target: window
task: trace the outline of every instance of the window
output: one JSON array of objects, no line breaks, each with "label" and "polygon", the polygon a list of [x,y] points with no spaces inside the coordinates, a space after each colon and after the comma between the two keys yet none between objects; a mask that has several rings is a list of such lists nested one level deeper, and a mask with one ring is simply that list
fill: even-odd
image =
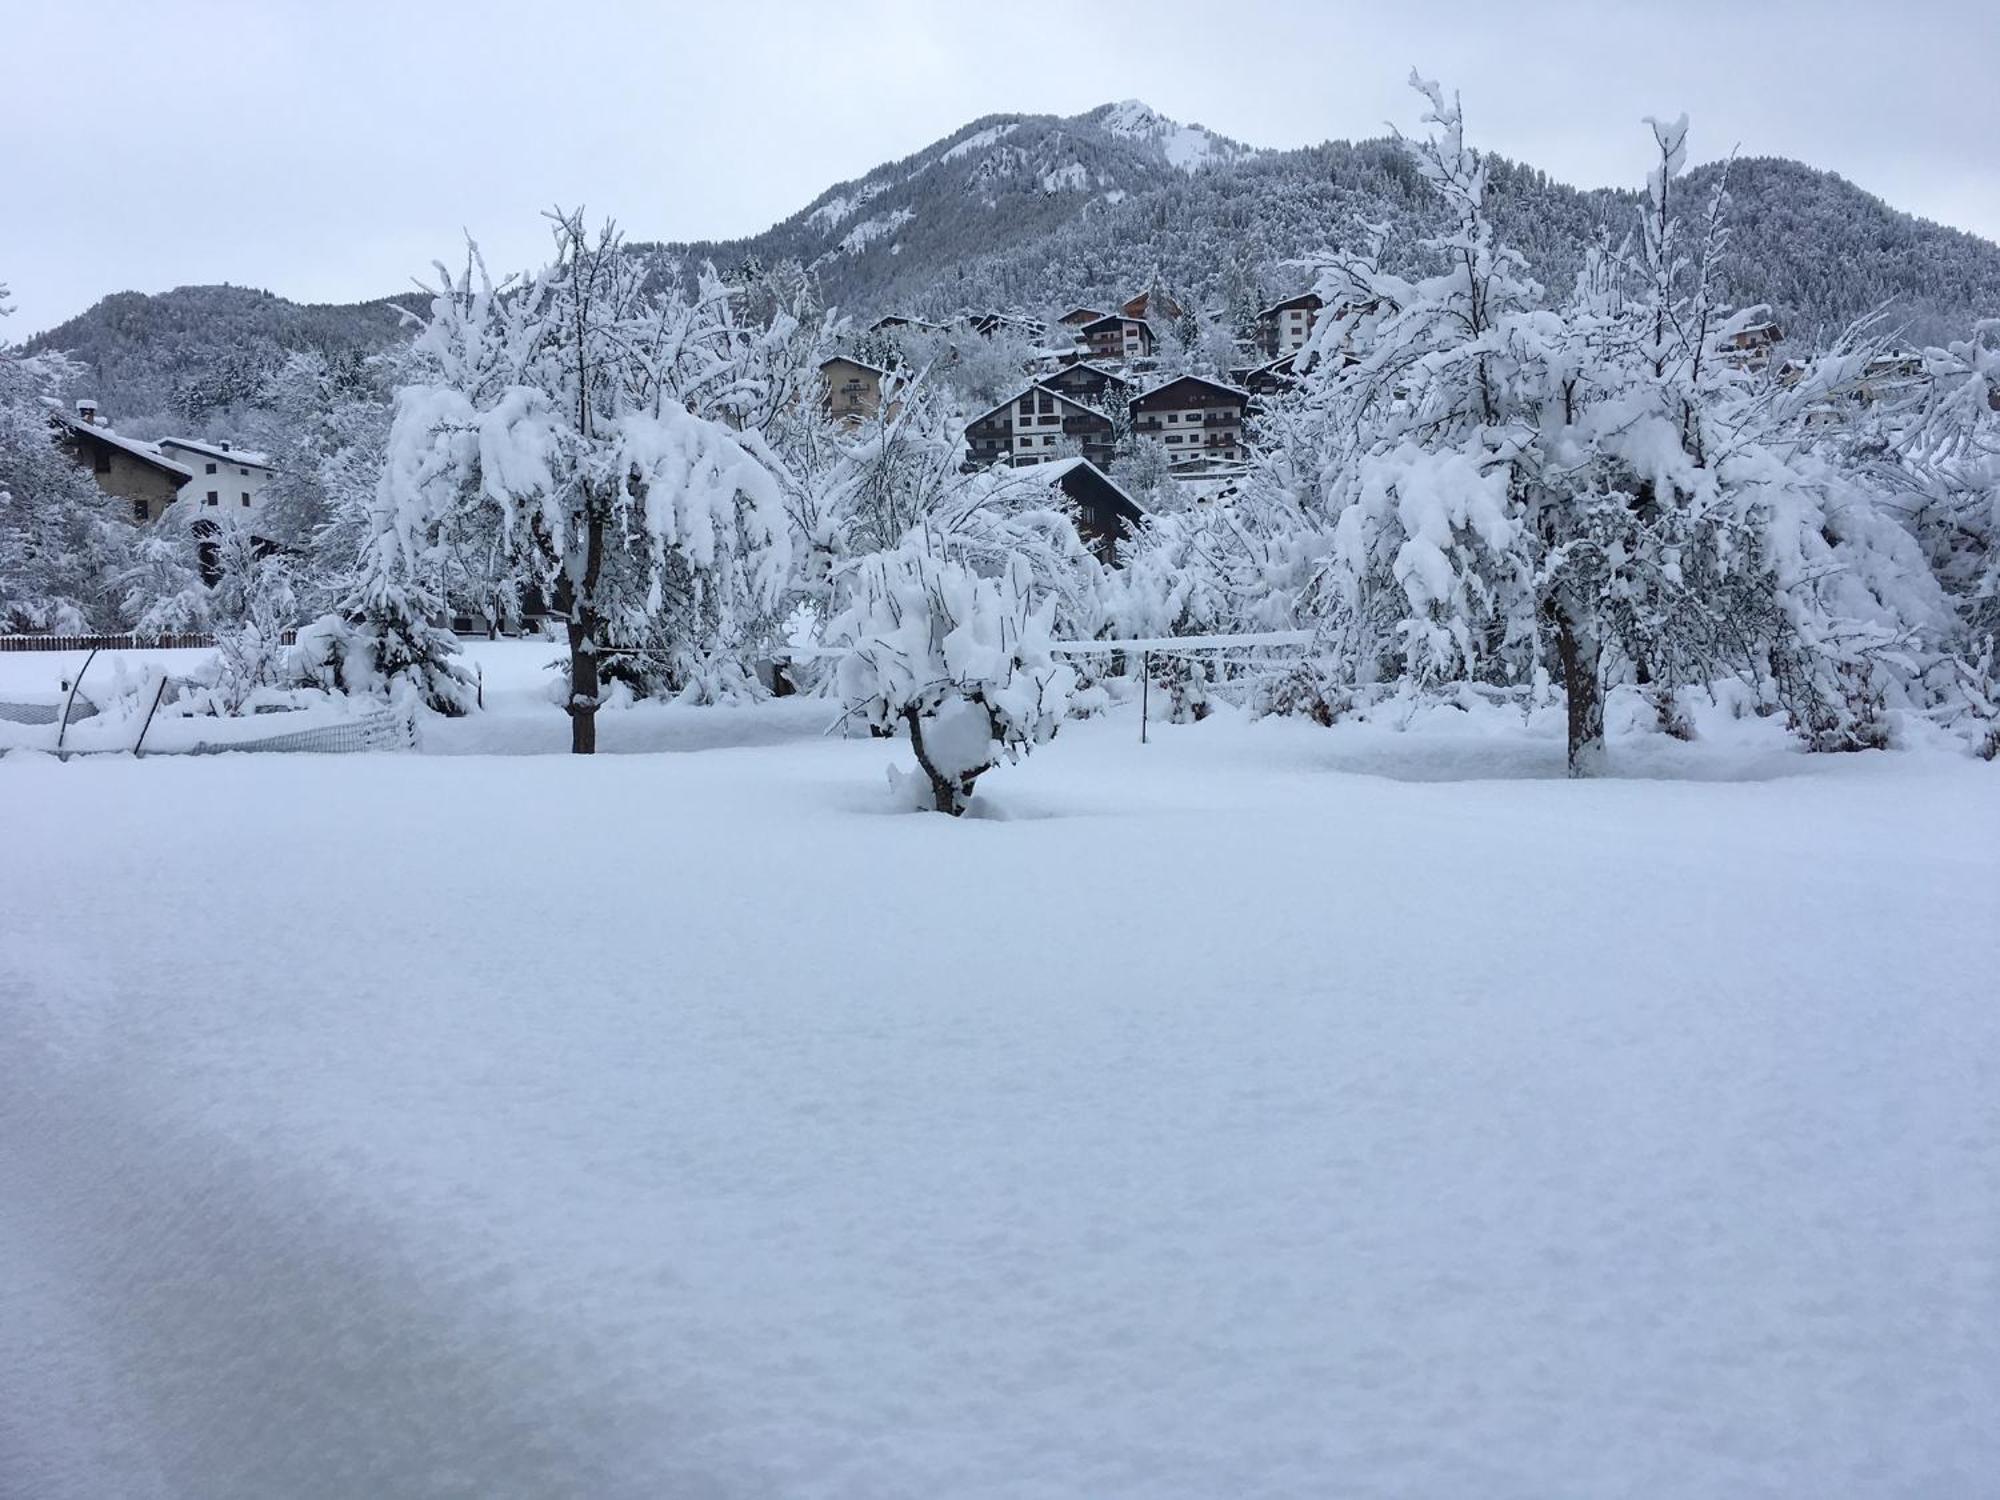
[{"label": "window", "polygon": [[206,493],[205,501],[205,505],[212,507],[219,505],[219,496],[217,491],[211,490]]},{"label": "window", "polygon": [[242,492],[240,498],[240,503],[242,507],[246,508],[251,505],[251,495],[247,492]]},{"label": "window", "polygon": [[94,472],[101,474],[110,473],[112,466],[111,451],[106,447],[100,445],[93,448],[93,464]]},{"label": "window", "polygon": [[150,520],[148,502],[142,499],[137,499],[132,502],[134,520],[140,522],[145,522]]},{"label": "window", "polygon": [[247,468],[239,468],[239,477],[248,477],[248,472]]},{"label": "window", "polygon": [[205,467],[205,473],[211,475],[218,474],[218,465],[214,462],[208,462]]}]

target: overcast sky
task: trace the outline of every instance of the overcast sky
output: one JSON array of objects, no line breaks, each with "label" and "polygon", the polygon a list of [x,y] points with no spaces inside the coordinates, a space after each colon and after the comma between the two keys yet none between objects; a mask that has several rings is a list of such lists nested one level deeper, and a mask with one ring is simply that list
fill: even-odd
[{"label": "overcast sky", "polygon": [[1899,207],[2000,240],[2000,0],[1594,0],[1371,0],[1055,0],[815,0],[735,0],[726,4],[485,0],[89,0],[32,6],[0,4],[0,280],[11,284],[18,314],[1,325],[13,340],[65,319],[111,291],[227,281],[310,301],[347,301],[399,291],[472,230],[496,267],[538,263],[545,242],[537,210],[559,201],[617,217],[634,238],[732,237],[768,228],[835,182],[916,150],[981,114],[1006,111],[1071,113],[1126,96],[1256,145],[1280,147],[1380,134],[1387,119],[1413,126],[1416,112],[1402,81],[1412,63],[1462,91],[1472,140],[1580,185],[1637,184],[1645,170],[1644,114],[1691,112],[1693,160],[1742,152],[1791,156],[1840,173]]}]

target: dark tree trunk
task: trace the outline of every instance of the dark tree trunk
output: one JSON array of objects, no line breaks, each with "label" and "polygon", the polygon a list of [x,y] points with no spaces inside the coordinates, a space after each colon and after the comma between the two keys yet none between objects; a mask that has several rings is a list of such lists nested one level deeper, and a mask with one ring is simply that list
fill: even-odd
[{"label": "dark tree trunk", "polygon": [[568,707],[572,723],[572,754],[594,754],[596,749],[595,717],[598,707],[600,687],[599,647],[602,621],[596,605],[595,590],[601,570],[604,542],[604,523],[594,506],[586,525],[586,555],[583,581],[571,593],[567,627],[570,650],[570,691]]},{"label": "dark tree trunk", "polygon": [[939,771],[928,758],[924,744],[919,710],[914,705],[904,710],[915,756],[931,785],[935,811],[954,816],[960,816],[964,809],[956,782]]},{"label": "dark tree trunk", "polygon": [[1604,700],[1600,671],[1600,647],[1593,620],[1578,621],[1574,610],[1559,601],[1555,606],[1558,654],[1563,674],[1567,711],[1567,763],[1569,776],[1579,778],[1601,775],[1605,768]]}]

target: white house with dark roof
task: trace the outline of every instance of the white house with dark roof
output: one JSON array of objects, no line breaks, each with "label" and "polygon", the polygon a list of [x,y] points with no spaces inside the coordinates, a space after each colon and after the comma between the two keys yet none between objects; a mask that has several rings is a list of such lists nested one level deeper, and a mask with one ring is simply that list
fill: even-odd
[{"label": "white house with dark roof", "polygon": [[266,487],[278,471],[266,453],[236,448],[227,441],[212,442],[181,438],[163,438],[155,444],[163,455],[188,470],[191,478],[181,487],[180,497],[199,513],[225,510],[236,515],[253,514],[262,509]]},{"label": "white house with dark roof", "polygon": [[1307,292],[1278,302],[1257,313],[1259,342],[1265,353],[1273,359],[1294,353],[1306,345],[1323,306],[1323,301],[1316,292]]}]

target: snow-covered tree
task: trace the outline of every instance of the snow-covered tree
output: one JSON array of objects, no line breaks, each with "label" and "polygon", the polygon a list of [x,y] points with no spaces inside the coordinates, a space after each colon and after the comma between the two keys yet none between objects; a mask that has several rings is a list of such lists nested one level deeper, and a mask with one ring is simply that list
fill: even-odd
[{"label": "snow-covered tree", "polygon": [[1425,243],[1432,274],[1410,278],[1383,269],[1375,244],[1335,259],[1318,285],[1327,309],[1307,348],[1305,387],[1274,424],[1298,442],[1264,477],[1293,491],[1300,515],[1329,517],[1327,556],[1301,606],[1321,627],[1330,678],[1427,690],[1464,682],[1531,688],[1553,676],[1568,703],[1568,763],[1575,776],[1603,767],[1605,692],[1615,680],[1651,686],[1671,727],[1673,690],[1736,672],[1776,698],[1817,746],[1869,743],[1869,694],[1931,608],[1921,593],[1880,587],[1900,567],[1897,532],[1845,475],[1795,439],[1778,400],[1723,357],[1725,345],[1757,312],[1723,315],[1711,284],[1723,238],[1724,195],[1713,194],[1697,238],[1687,237],[1672,190],[1685,154],[1686,120],[1653,125],[1656,155],[1636,247],[1591,253],[1567,303],[1553,308],[1494,229],[1485,204],[1486,162],[1464,143],[1461,110],[1434,85],[1418,79],[1433,135],[1407,146],[1413,166],[1446,207],[1455,227]]},{"label": "snow-covered tree", "polygon": [[[567,625],[572,749],[591,754],[606,660],[618,652],[675,656],[744,649],[774,623],[789,565],[790,538],[774,452],[747,423],[771,401],[754,345],[729,316],[731,290],[706,273],[691,298],[676,288],[654,293],[613,226],[590,236],[577,213],[554,213],[555,262],[531,282],[492,284],[475,252],[460,278],[443,280],[416,348],[429,377],[400,390],[381,495],[391,535],[496,537],[517,578],[543,590]],[[424,605],[442,605],[443,583]]]},{"label": "snow-covered tree", "polygon": [[894,551],[869,555],[854,563],[849,606],[831,633],[846,648],[838,669],[839,689],[849,712],[880,731],[904,724],[924,779],[931,809],[961,815],[980,777],[1004,759],[1013,760],[1056,735],[1077,685],[1075,670],[1051,656],[1053,601],[1036,608],[1029,569],[1016,558],[996,577],[984,576],[952,555],[940,539],[920,531]]},{"label": "snow-covered tree", "polygon": [[[75,372],[60,355],[25,356],[0,343],[0,631],[111,629],[118,625],[116,579],[127,564],[132,526],[112,513],[106,496],[59,442],[49,402]],[[0,316],[9,312],[5,287],[0,284]]]}]

